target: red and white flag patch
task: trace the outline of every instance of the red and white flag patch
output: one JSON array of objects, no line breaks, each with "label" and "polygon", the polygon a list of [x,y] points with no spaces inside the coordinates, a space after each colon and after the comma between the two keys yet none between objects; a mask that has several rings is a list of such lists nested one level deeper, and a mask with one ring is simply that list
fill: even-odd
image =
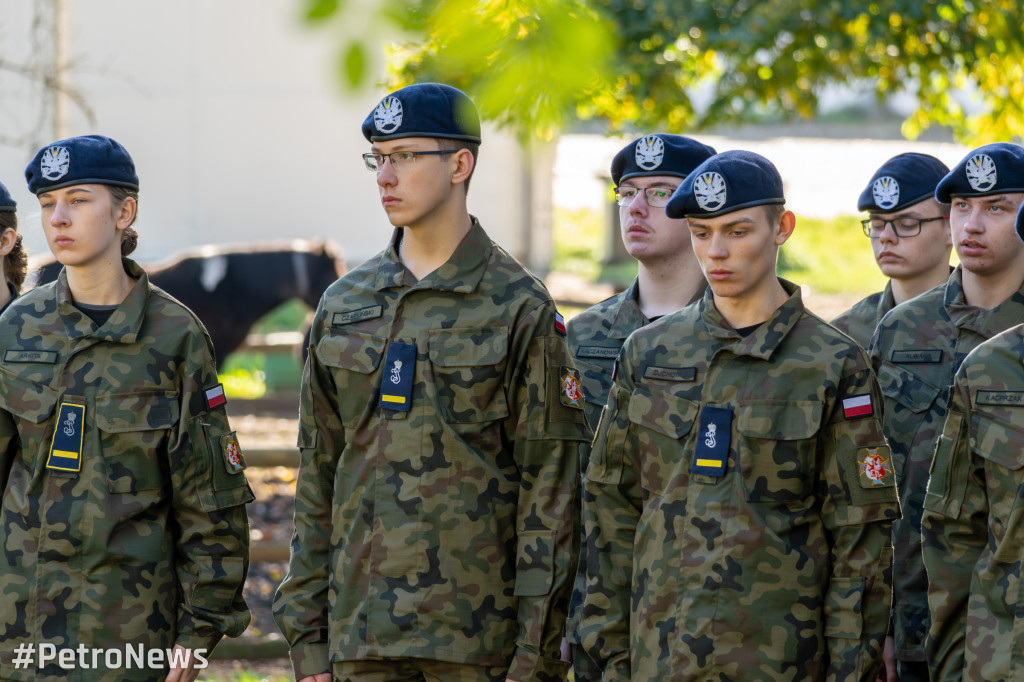
[{"label": "red and white flag patch", "polygon": [[845,398],[842,402],[844,418],[849,419],[873,415],[873,406],[871,394],[864,394]]},{"label": "red and white flag patch", "polygon": [[555,316],[555,328],[557,332],[564,336],[566,335],[566,329],[563,316],[556,311]]},{"label": "red and white flag patch", "polygon": [[211,388],[205,390],[205,395],[208,408],[212,409],[226,404],[226,396],[224,390],[223,384],[219,383]]}]

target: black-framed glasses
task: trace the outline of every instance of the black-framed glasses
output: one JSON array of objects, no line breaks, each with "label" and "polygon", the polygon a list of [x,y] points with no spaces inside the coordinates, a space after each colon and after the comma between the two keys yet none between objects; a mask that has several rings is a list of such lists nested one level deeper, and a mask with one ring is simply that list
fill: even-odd
[{"label": "black-framed glasses", "polygon": [[642,189],[630,186],[621,186],[614,189],[617,204],[620,206],[626,206],[630,205],[637,195],[642,191],[646,202],[650,207],[665,207],[669,201],[676,188],[668,187],[651,187]]},{"label": "black-framed glasses", "polygon": [[393,168],[397,170],[404,166],[412,163],[417,156],[436,155],[452,154],[459,150],[442,150],[438,151],[399,151],[388,154],[372,153],[366,153],[362,155],[366,168],[372,172],[378,172],[382,169],[385,159],[390,159]]},{"label": "black-framed glasses", "polygon": [[860,221],[865,235],[872,239],[880,238],[887,225],[891,227],[898,238],[911,237],[920,234],[922,224],[928,222],[950,218],[948,214],[924,219],[906,217],[889,220],[874,218],[867,219]]}]

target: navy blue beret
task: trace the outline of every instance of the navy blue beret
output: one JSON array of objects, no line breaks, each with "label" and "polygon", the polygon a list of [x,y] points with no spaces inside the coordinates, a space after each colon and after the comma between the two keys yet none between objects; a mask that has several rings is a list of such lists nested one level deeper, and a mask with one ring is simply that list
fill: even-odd
[{"label": "navy blue beret", "polygon": [[0,212],[11,212],[16,210],[16,202],[11,195],[7,188],[0,182]]},{"label": "navy blue beret", "polygon": [[858,200],[858,210],[872,212],[895,212],[935,196],[936,185],[949,173],[949,168],[940,160],[930,155],[910,152],[897,155],[885,162],[874,174]]},{"label": "navy blue beret", "polygon": [[939,182],[935,192],[935,198],[942,203],[951,203],[952,195],[965,196],[982,196],[1010,192],[1024,192],[1024,146],[1008,143],[993,143],[977,148],[971,152]]},{"label": "navy blue beret", "polygon": [[645,136],[633,141],[617,153],[611,162],[611,177],[617,187],[621,181],[638,176],[673,176],[684,178],[702,162],[716,153],[714,149],[688,137],[665,134],[654,134]]},{"label": "navy blue beret", "polygon": [[666,208],[666,215],[671,218],[694,217],[715,217],[753,206],[785,203],[782,179],[774,165],[765,157],[749,151],[736,150],[723,152],[709,158],[694,170],[675,191]]},{"label": "navy blue beret", "polygon": [[138,191],[139,181],[133,160],[123,146],[108,137],[96,135],[88,135],[57,141],[39,150],[25,170],[29,190],[35,194],[79,184],[101,184],[122,187]]},{"label": "navy blue beret", "polygon": [[481,142],[480,120],[476,107],[467,95],[452,86],[435,83],[423,83],[405,87],[383,98],[363,122],[362,131],[367,140],[372,142],[411,137],[428,137],[464,140],[477,143]]}]

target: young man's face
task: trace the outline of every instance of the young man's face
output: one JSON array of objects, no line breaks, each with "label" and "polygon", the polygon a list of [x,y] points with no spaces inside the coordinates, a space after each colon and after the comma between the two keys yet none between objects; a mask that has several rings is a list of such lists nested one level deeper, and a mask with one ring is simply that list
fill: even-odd
[{"label": "young man's face", "polygon": [[983,276],[995,276],[1015,266],[1024,253],[1024,246],[1016,235],[1014,222],[1017,210],[1024,198],[1024,193],[1005,193],[995,195],[976,197],[953,196],[950,211],[950,221],[954,247],[965,270]]},{"label": "young man's face", "polygon": [[[376,175],[376,180],[382,205],[392,225],[415,227],[438,214],[451,198],[453,190],[452,180],[455,152],[450,154],[419,156],[399,162],[397,169],[390,158],[386,158]],[[411,137],[375,142],[371,148],[371,152],[385,155],[401,152],[437,151],[441,148],[436,138]]]},{"label": "young man's face", "polygon": [[[892,224],[885,224],[882,232],[878,238],[871,238],[871,244],[876,261],[882,273],[891,278],[899,280],[917,277],[929,271],[941,262],[948,265],[952,239],[947,218],[920,223],[920,231],[918,235],[899,237]],[[929,219],[947,215],[949,209],[934,199],[927,199],[896,212],[886,213],[869,213],[870,219],[886,222],[909,224],[917,220]]]},{"label": "young man's face", "polygon": [[792,213],[787,211],[778,220],[770,221],[767,207],[755,206],[712,218],[689,218],[689,228],[695,253],[711,289],[716,297],[741,298],[748,296],[776,278],[777,249],[791,236],[795,220]]},{"label": "young man's face", "polygon": [[630,256],[642,262],[649,262],[658,259],[668,259],[687,254],[691,248],[686,219],[672,219],[666,216],[664,207],[653,207],[649,205],[643,190],[651,188],[664,189],[669,198],[681,182],[681,178],[670,176],[642,176],[628,179],[621,183],[619,187],[632,187],[640,190],[628,205],[619,207],[620,227],[623,243]]}]

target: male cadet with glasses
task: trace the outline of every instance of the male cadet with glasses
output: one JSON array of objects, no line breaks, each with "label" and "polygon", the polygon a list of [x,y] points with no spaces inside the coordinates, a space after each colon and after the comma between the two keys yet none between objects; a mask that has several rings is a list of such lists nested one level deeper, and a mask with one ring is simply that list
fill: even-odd
[{"label": "male cadet with glasses", "polygon": [[682,182],[665,210],[669,218],[687,217],[694,249],[710,287],[702,300],[633,332],[624,345],[588,465],[583,508],[588,547],[587,586],[582,619],[583,644],[602,668],[605,682],[632,680],[766,680],[835,681],[873,680],[879,669],[891,604],[891,524],[899,512],[889,454],[882,433],[880,395],[866,355],[856,343],[804,309],[798,286],[776,277],[777,250],[792,234],[796,218],[785,209],[781,177],[768,159],[746,151],[728,151],[709,158]]},{"label": "male cadet with glasses", "polygon": [[[1024,650],[1020,623],[1024,597],[1021,593],[1021,564],[1024,548],[1024,394],[1024,326],[1019,325],[986,341],[967,356],[956,376],[949,411],[934,457],[922,521],[923,560],[929,577],[928,600],[933,620],[928,641],[928,659],[933,667],[933,681],[1021,679]],[[1024,210],[1017,210],[1016,233],[1024,240]]]},{"label": "male cadet with glasses", "polygon": [[[612,160],[611,173],[618,205],[621,235],[626,251],[638,261],[638,276],[629,288],[572,318],[567,326],[569,346],[581,375],[586,414],[590,425],[594,428],[611,386],[613,365],[625,339],[635,330],[664,315],[700,299],[707,285],[692,248],[686,220],[667,218],[664,209],[676,188],[695,167],[715,153],[713,148],[686,137],[664,134],[640,137],[621,149]],[[567,632],[571,644],[575,682],[600,681],[600,672],[579,645],[577,624],[582,597],[585,567],[581,559]],[[581,447],[581,471],[585,472],[588,446]]]},{"label": "male cadet with glasses", "polygon": [[564,679],[570,664],[558,659],[579,549],[578,446],[589,438],[576,371],[566,345],[564,325],[542,283],[490,239],[467,209],[466,189],[476,161],[481,128],[475,107],[463,92],[440,84],[417,84],[387,95],[363,122],[363,134],[372,145],[365,162],[375,174],[381,202],[395,230],[388,248],[328,288],[316,312],[300,402],[300,463],[290,569],[276,596],[275,616],[290,645],[296,679],[375,681],[410,680],[539,682]]},{"label": "male cadet with glasses", "polygon": [[866,349],[881,318],[895,306],[946,282],[951,272],[949,262],[952,242],[948,220],[948,208],[934,199],[935,186],[950,170],[938,159],[927,154],[905,153],[889,159],[876,172],[859,198],[857,210],[869,212],[869,218],[861,221],[865,235],[869,238],[875,259],[881,272],[890,278],[883,291],[870,295],[833,320],[831,324],[847,334]]},{"label": "male cadet with glasses", "polygon": [[1024,195],[1024,147],[998,142],[973,150],[937,184],[936,201],[949,205],[952,241],[961,262],[945,284],[896,307],[880,322],[869,352],[885,398],[885,429],[895,465],[903,517],[894,524],[894,600],[893,629],[899,681],[929,679],[925,641],[929,626],[928,581],[921,555],[921,516],[933,455],[946,417],[949,392],[956,371],[967,354],[982,342],[1024,320],[1024,246],[1014,232],[1014,217]]}]

